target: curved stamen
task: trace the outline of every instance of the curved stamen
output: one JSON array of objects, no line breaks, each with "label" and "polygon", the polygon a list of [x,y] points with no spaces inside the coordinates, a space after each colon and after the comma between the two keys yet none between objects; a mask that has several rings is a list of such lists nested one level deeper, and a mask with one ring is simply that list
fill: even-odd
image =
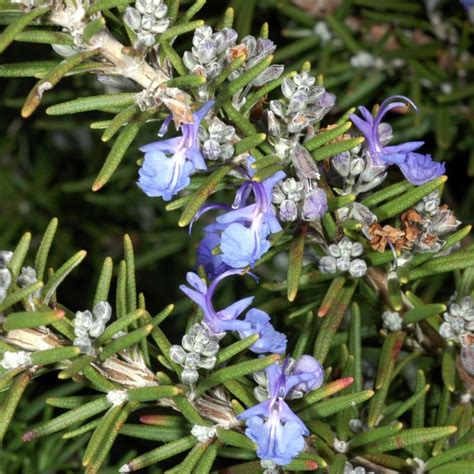
[{"label": "curved stamen", "polygon": [[226,204],[221,203],[218,203],[214,204],[206,204],[201,207],[194,216],[190,223],[189,228],[189,234],[191,234],[193,224],[204,214],[209,211],[217,209],[223,209],[221,210],[231,211],[232,207]]},{"label": "curved stamen", "polygon": [[232,207],[233,209],[237,209],[241,206],[242,202],[244,202],[247,200],[249,192],[250,192],[249,188],[251,184],[251,182],[249,181],[245,181],[238,190],[235,197]]},{"label": "curved stamen", "polygon": [[[399,95],[395,95],[387,98],[382,102],[378,111],[374,119],[373,128],[373,139],[377,146],[379,152],[382,151],[382,146],[379,139],[378,128],[384,117],[389,111],[395,108],[402,107],[406,107],[410,104],[418,113],[418,109],[415,103],[410,99],[404,96]],[[400,99],[406,102],[393,102],[397,99]]]},{"label": "curved stamen", "polygon": [[217,318],[217,313],[214,308],[212,302],[212,298],[216,289],[217,285],[224,279],[230,276],[240,274],[238,275],[243,275],[247,273],[245,269],[233,269],[227,271],[223,273],[213,280],[208,289],[205,297],[206,301],[206,305],[210,313],[213,317]]}]

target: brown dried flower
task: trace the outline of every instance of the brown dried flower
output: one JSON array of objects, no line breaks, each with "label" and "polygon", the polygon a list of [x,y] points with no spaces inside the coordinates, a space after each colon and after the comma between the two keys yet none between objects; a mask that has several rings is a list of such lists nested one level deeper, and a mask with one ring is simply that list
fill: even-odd
[{"label": "brown dried flower", "polygon": [[405,233],[401,230],[388,225],[382,227],[379,223],[375,223],[370,225],[368,229],[368,233],[371,238],[370,243],[371,247],[375,250],[379,252],[383,252],[389,242],[393,245],[396,250],[399,250],[406,245]]}]

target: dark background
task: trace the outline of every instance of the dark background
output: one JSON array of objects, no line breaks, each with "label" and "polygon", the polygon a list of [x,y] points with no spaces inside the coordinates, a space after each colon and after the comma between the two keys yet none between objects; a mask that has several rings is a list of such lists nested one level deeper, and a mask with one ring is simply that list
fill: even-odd
[{"label": "dark background", "polygon": [[[93,76],[67,77],[52,91],[46,92],[41,107],[27,120],[22,119],[19,112],[26,96],[36,82],[35,78],[1,78],[0,91],[0,211],[0,249],[13,249],[23,232],[29,231],[33,233],[32,249],[27,263],[31,265],[42,234],[52,217],[58,217],[60,222],[50,262],[56,268],[79,249],[88,250],[88,257],[61,286],[60,301],[75,311],[88,308],[91,304],[100,267],[105,256],[113,257],[116,269],[123,255],[122,238],[126,232],[132,237],[137,258],[138,288],[145,293],[150,311],[158,311],[171,301],[184,303],[177,286],[184,281],[185,272],[193,268],[195,248],[199,238],[199,226],[190,237],[187,230],[176,227],[180,211],[166,212],[162,200],[147,197],[136,187],[138,147],[153,140],[157,126],[149,124],[141,131],[116,174],[106,187],[97,193],[90,191],[91,185],[111,146],[100,141],[102,131],[89,129],[90,122],[110,118],[107,114],[92,113],[61,117],[49,117],[43,112],[48,105],[79,97],[104,93],[104,88]],[[370,8],[359,2],[344,1],[334,15],[341,23],[356,17],[360,26],[350,34],[368,51],[378,50],[382,57],[396,57],[399,52],[407,64],[397,71],[378,71],[384,78],[377,88],[367,91],[355,105],[372,106],[389,95],[417,93],[420,115],[390,119],[399,139],[423,137],[426,143],[423,151],[447,162],[448,181],[443,197],[464,224],[473,223],[474,125],[473,93],[442,106],[438,101],[441,83],[450,82],[454,91],[462,91],[472,83],[474,63],[471,59],[464,76],[460,75],[459,51],[453,53],[453,60],[446,65],[442,60],[449,44],[438,39],[432,31],[421,1],[410,3],[420,5],[418,13],[402,13]],[[77,454],[82,448],[80,442],[68,452],[58,435],[23,447],[17,437],[32,423],[58,412],[49,407],[44,411],[45,397],[53,395],[50,389],[61,395],[71,394],[79,388],[73,384],[56,387],[56,377],[48,376],[25,403],[15,424],[2,456],[8,456],[21,448],[23,472],[78,472]],[[263,19],[270,24],[270,38],[283,48],[299,40],[291,37],[291,31],[309,31],[309,24],[322,20],[305,14],[304,22],[296,20],[276,7],[283,2],[242,0],[227,2],[211,0],[198,17],[217,19],[228,5],[236,7],[236,27],[241,35],[251,32],[257,36]],[[277,51],[275,61],[280,62],[279,55],[289,67],[300,66],[304,59],[311,59],[313,73],[324,73],[328,90],[335,93],[345,103],[350,103],[350,96],[375,73],[371,70],[356,70],[345,76],[352,53],[344,45],[315,45],[288,55]],[[434,45],[435,52],[419,57],[416,45],[402,46],[395,52],[384,51],[377,41],[371,41],[367,34],[373,25],[383,25],[395,36],[419,29]],[[60,59],[49,46],[14,43],[0,59],[0,64],[43,59]],[[473,50],[473,27],[469,25],[463,8],[455,1],[441,3],[443,19],[461,34],[467,29],[467,45],[462,47],[470,55]],[[418,64],[436,72],[439,82],[426,87]],[[124,444],[114,448],[112,464],[118,463],[128,447],[126,437]],[[340,116],[341,110],[337,109],[324,120],[329,124]],[[139,452],[154,448],[154,443],[143,442]],[[189,49],[190,35],[184,38],[182,49]]]}]

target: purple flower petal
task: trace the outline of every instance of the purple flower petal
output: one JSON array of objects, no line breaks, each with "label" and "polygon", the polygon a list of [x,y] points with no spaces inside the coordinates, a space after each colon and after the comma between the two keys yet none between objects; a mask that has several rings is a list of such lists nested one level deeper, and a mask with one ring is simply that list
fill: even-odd
[{"label": "purple flower petal", "polygon": [[432,161],[431,155],[425,155],[417,153],[409,153],[405,162],[399,165],[402,172],[408,181],[417,186],[424,184],[444,174],[445,172],[445,164]]}]

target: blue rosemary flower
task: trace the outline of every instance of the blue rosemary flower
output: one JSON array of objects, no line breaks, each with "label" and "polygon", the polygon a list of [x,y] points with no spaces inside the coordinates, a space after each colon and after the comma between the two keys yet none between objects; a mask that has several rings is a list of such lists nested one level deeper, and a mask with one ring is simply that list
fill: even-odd
[{"label": "blue rosemary flower", "polygon": [[398,165],[400,169],[408,181],[416,185],[420,185],[432,180],[437,177],[442,176],[445,172],[445,164],[432,161],[431,155],[425,155],[413,152],[407,154],[405,161]]},{"label": "blue rosemary flower", "polygon": [[197,250],[197,266],[203,266],[207,275],[211,280],[214,279],[221,274],[230,269],[230,267],[223,262],[223,257],[221,253],[214,253],[213,250],[219,247],[221,240],[220,233],[226,227],[216,223],[214,223],[204,228],[204,237],[199,244]]},{"label": "blue rosemary flower", "polygon": [[[139,171],[138,185],[149,197],[161,197],[168,202],[174,195],[189,185],[191,175],[197,170],[207,170],[204,158],[199,148],[198,131],[200,123],[214,104],[214,101],[209,101],[193,115],[193,124],[181,124],[182,136],[151,143],[140,148],[145,154],[144,162]],[[172,117],[166,119],[159,133],[159,136],[165,135]]]},{"label": "blue rosemary flower", "polygon": [[[272,192],[275,185],[285,177],[285,173],[281,170],[260,183],[250,179],[254,170],[249,169],[247,179],[238,190],[232,208],[223,204],[204,205],[194,218],[193,222],[207,211],[217,209],[224,209],[228,211],[217,218],[215,223],[205,228],[206,236],[199,246],[198,255],[198,265],[202,265],[210,275],[215,275],[217,269],[221,269],[223,265],[229,268],[243,268],[247,266],[253,267],[255,263],[271,246],[267,236],[282,230],[272,205]],[[221,253],[218,257],[211,251],[219,246]],[[248,166],[255,160],[251,157],[248,161]],[[251,195],[253,195],[253,202],[248,204]]]},{"label": "blue rosemary flower", "polygon": [[[232,210],[216,218],[218,224],[224,224],[225,228],[222,233],[220,246],[223,262],[233,268],[253,267],[255,263],[270,248],[270,243],[267,239],[270,234],[278,232],[282,229],[271,204],[273,187],[286,176],[284,172],[280,171],[261,183],[251,180],[246,181],[240,188],[237,193]],[[254,203],[245,205],[252,192],[254,196]]]},{"label": "blue rosemary flower", "polygon": [[290,408],[284,400],[293,389],[314,382],[322,384],[322,372],[313,373],[309,372],[292,373],[288,374],[289,359],[282,364],[274,364],[266,369],[268,395],[269,399],[241,413],[238,418],[246,421],[246,435],[257,444],[257,454],[260,459],[272,461],[278,465],[287,465],[303,450],[305,445],[304,436],[309,435],[309,431],[301,420]]},{"label": "blue rosemary flower", "polygon": [[238,331],[242,339],[255,334],[259,334],[260,338],[257,342],[250,347],[252,351],[259,354],[264,353],[284,353],[286,350],[287,339],[285,335],[275,330],[270,322],[270,317],[268,314],[261,310],[253,308],[254,309],[249,310],[244,319],[244,321],[250,323],[250,329]]},{"label": "blue rosemary flower", "polygon": [[[408,103],[417,110],[416,105],[409,99],[403,96],[391,96],[384,100],[381,105],[377,113],[374,118],[369,110],[362,106],[358,108],[362,118],[354,114],[349,115],[351,119],[365,137],[367,141],[368,152],[373,167],[383,168],[394,164],[398,166],[409,181],[413,184],[418,185],[423,184],[443,174],[445,170],[445,164],[433,162],[430,155],[424,155],[413,152],[422,146],[424,142],[419,141],[409,142],[391,146],[385,146],[386,139],[381,139],[381,132],[383,132],[382,120],[387,113],[391,110],[400,107],[405,107]],[[403,101],[397,101],[398,98]]]},{"label": "blue rosemary flower", "polygon": [[232,331],[247,330],[251,329],[251,324],[237,319],[240,314],[252,303],[254,297],[250,297],[244,298],[219,311],[215,310],[212,302],[212,298],[218,284],[224,279],[233,275],[241,275],[245,273],[240,270],[230,270],[223,273],[213,280],[209,287],[204,282],[198,275],[192,272],[188,272],[186,277],[187,281],[191,288],[185,285],[180,285],[180,289],[191,299],[203,309],[204,316],[203,321],[210,330],[212,334],[218,335],[230,330]]}]

